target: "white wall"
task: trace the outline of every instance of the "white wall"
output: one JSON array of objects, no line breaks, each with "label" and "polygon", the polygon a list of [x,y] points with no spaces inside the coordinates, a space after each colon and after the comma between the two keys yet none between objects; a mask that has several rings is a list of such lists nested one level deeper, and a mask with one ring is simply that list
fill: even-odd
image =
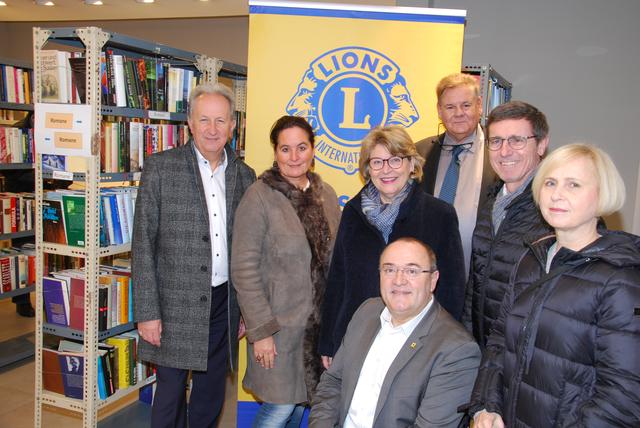
[{"label": "white wall", "polygon": [[578,140],[591,142],[603,148],[612,156],[622,175],[627,187],[627,201],[619,217],[608,218],[607,223],[611,227],[632,231],[639,183],[638,168],[640,161],[640,79],[636,74],[640,69],[640,2],[636,0],[613,0],[607,1],[585,0],[434,0],[434,8],[467,9],[467,27],[465,32],[464,63],[489,63],[514,85],[513,98],[527,101],[541,109],[547,115],[551,130],[551,148]]}]

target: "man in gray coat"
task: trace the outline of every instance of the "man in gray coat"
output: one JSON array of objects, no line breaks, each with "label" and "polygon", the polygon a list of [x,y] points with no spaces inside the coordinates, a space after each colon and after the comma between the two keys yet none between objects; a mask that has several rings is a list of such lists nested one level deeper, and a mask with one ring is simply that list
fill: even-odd
[{"label": "man in gray coat", "polygon": [[[236,156],[227,144],[235,126],[234,113],[234,96],[230,89],[220,84],[203,84],[193,89],[189,102],[189,126],[193,137],[186,145],[150,156],[145,162],[136,207],[132,248],[132,269],[135,317],[140,335],[139,358],[157,364],[157,385],[152,412],[152,427],[187,427],[205,427],[214,427],[224,401],[225,380],[228,363],[234,365],[237,355],[239,312],[233,288],[229,284],[229,260],[232,226],[235,210],[244,192],[255,179],[255,172]],[[186,388],[189,371],[191,371],[192,387],[188,406],[186,402]]]},{"label": "man in gray coat", "polygon": [[400,238],[387,246],[380,258],[380,288],[382,298],[369,299],[357,310],[348,326],[347,332],[330,368],[322,376],[313,400],[309,427],[371,427],[388,428],[413,426],[418,427],[457,427],[462,415],[457,413],[457,407],[468,402],[480,361],[479,347],[468,332],[444,310],[432,296],[438,279],[435,254],[427,245],[413,238]]}]

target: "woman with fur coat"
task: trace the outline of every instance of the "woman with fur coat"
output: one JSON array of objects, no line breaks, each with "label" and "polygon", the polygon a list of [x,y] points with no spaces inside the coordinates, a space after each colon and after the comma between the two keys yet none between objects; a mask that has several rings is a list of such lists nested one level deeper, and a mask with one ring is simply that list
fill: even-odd
[{"label": "woman with fur coat", "polygon": [[316,174],[310,171],[314,156],[314,136],[312,128],[302,117],[282,116],[273,126],[270,134],[275,160],[273,168],[264,172],[246,192],[237,209],[234,223],[231,273],[245,324],[248,342],[247,371],[242,384],[263,402],[253,423],[254,427],[298,427],[302,417],[305,403],[309,403],[322,370],[320,357],[317,351],[321,301],[323,297],[330,258],[340,217],[340,209],[335,191]]}]

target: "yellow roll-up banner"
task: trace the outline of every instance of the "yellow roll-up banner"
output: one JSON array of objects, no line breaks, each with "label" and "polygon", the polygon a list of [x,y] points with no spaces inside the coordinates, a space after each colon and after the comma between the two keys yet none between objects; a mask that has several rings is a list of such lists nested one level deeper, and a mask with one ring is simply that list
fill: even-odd
[{"label": "yellow roll-up banner", "polygon": [[[269,131],[276,119],[285,114],[304,116],[313,127],[316,135],[315,171],[334,187],[343,206],[363,185],[358,174],[360,142],[373,126],[398,125],[405,127],[415,141],[437,133],[438,124],[435,89],[437,82],[444,76],[461,70],[464,28],[466,11],[423,8],[373,6],[250,0],[249,48],[247,94],[246,160],[259,174],[273,164],[273,150],[269,142]],[[241,406],[253,400],[249,392],[239,387],[238,427],[250,426],[251,406]],[[246,345],[242,343],[240,354],[240,379],[246,366]]]}]

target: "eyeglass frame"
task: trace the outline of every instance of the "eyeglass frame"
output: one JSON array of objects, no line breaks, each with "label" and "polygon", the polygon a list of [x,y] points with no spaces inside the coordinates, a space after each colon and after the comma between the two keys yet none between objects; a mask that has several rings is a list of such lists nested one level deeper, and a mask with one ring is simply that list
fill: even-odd
[{"label": "eyeglass frame", "polygon": [[[537,140],[538,136],[537,135],[525,136],[516,135],[512,135],[506,138],[498,137],[490,137],[486,139],[486,145],[488,150],[493,151],[497,151],[501,149],[506,140],[508,145],[512,150],[520,150],[527,146],[526,145],[529,139],[536,138]],[[495,148],[491,148],[492,140],[500,140],[499,146]],[[522,145],[520,146],[514,147],[514,143],[518,141],[514,141],[515,137],[522,140]]]},{"label": "eyeglass frame", "polygon": [[[404,159],[408,158],[410,156],[399,156],[395,155],[385,159],[377,157],[373,157],[369,158],[367,164],[371,170],[376,171],[382,170],[384,167],[384,165],[386,162],[390,169],[397,169],[401,168],[404,161]],[[396,158],[402,159],[401,160],[400,164],[396,167],[392,166],[390,162],[390,160]],[[382,161],[382,165],[378,168],[374,168],[370,163],[374,160],[378,160]]]},{"label": "eyeglass frame", "polygon": [[[419,274],[426,273],[433,273],[438,271],[437,267],[429,269],[425,269],[419,266],[407,266],[401,267],[396,265],[390,264],[385,265],[378,268],[379,272],[388,277],[391,278],[397,275],[398,271],[402,273],[403,277],[411,279],[415,279],[418,278]],[[408,270],[414,270],[417,272],[414,274],[408,273]],[[386,269],[391,269],[393,272],[388,273],[384,271]]]}]

